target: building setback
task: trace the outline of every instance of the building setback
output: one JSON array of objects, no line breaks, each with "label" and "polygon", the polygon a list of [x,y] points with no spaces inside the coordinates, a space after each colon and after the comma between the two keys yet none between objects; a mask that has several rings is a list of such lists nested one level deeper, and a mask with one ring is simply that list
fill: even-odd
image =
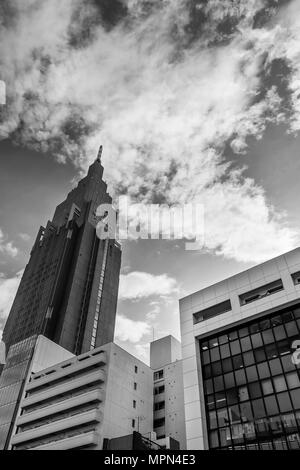
[{"label": "building setback", "polygon": [[300,248],[292,251],[186,297],[180,300],[185,410],[188,449],[249,449],[260,450],[300,449],[300,354],[296,353],[300,338]]}]

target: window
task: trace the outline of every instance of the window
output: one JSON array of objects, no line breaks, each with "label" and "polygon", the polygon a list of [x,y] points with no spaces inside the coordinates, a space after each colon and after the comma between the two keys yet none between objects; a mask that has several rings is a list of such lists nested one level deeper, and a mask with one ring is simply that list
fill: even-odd
[{"label": "window", "polygon": [[250,342],[250,337],[245,337],[240,339],[241,343],[242,351],[244,352],[248,351],[252,349],[251,340]]},{"label": "window", "polygon": [[240,354],[241,353],[241,349],[240,344],[238,340],[234,341],[233,340],[230,344],[231,351],[232,355]]},{"label": "window", "polygon": [[263,393],[264,395],[268,395],[273,393],[273,387],[272,383],[270,379],[266,379],[261,382],[262,386]]},{"label": "window", "polygon": [[287,388],[285,380],[283,375],[275,377],[274,378],[273,380],[274,382],[275,391],[278,392],[285,391]]},{"label": "window", "polygon": [[283,284],[281,279],[278,280],[273,282],[265,285],[253,290],[240,295],[239,297],[241,306],[246,305],[252,302],[263,298],[269,295],[275,294],[275,293],[284,289]]},{"label": "window", "polygon": [[292,273],[292,278],[295,285],[296,285],[300,284],[300,271],[297,272],[293,274]]},{"label": "window", "polygon": [[231,372],[233,369],[232,361],[231,358],[227,358],[222,361],[223,371],[224,373]]},{"label": "window", "polygon": [[265,398],[265,403],[268,415],[275,415],[279,412],[277,403],[276,399],[274,395],[270,396]]},{"label": "window", "polygon": [[165,422],[165,418],[163,417],[164,418],[155,419],[153,423],[153,427],[156,428],[163,426],[164,426]]},{"label": "window", "polygon": [[218,347],[214,347],[214,348],[210,350],[211,361],[216,361],[220,360],[220,354],[219,349]]},{"label": "window", "polygon": [[228,413],[227,408],[224,408],[219,410],[218,409],[217,414],[218,418],[219,426],[225,426],[228,422]]},{"label": "window", "polygon": [[261,391],[259,382],[253,382],[248,385],[249,389],[249,394],[251,399],[253,399],[257,398],[261,396]]},{"label": "window", "polygon": [[133,400],[133,408],[136,408],[136,400]]},{"label": "window", "polygon": [[138,373],[138,367],[136,365],[134,368],[135,373]]},{"label": "window", "polygon": [[236,387],[235,386],[234,375],[233,373],[229,373],[224,376],[225,383],[225,387],[229,389],[230,388]]},{"label": "window", "polygon": [[137,390],[137,384],[138,383],[134,382],[134,390]]},{"label": "window", "polygon": [[[227,449],[243,449],[254,448],[258,450],[279,448],[300,449],[300,441],[294,436],[299,432],[300,416],[300,372],[291,360],[293,340],[300,337],[300,310],[299,304],[294,308],[283,308],[254,320],[249,319],[233,331],[224,328],[219,332],[200,340],[200,349],[205,404],[210,448]],[[159,409],[159,405],[155,404],[155,409]]]},{"label": "window", "polygon": [[162,402],[158,402],[154,404],[154,410],[156,411],[161,410],[165,408],[165,401],[160,401]]},{"label": "window", "polygon": [[210,431],[209,438],[210,446],[211,448],[215,448],[219,446],[218,433],[217,431],[212,431],[211,433]]},{"label": "window", "polygon": [[259,348],[255,350],[254,349],[255,362],[257,363],[266,361],[266,354],[264,348]]},{"label": "window", "polygon": [[292,391],[291,392],[291,396],[294,408],[295,409],[299,409],[300,407],[300,394],[299,390],[294,390]]},{"label": "window", "polygon": [[285,324],[285,327],[287,332],[287,336],[289,337],[298,336],[298,330],[297,325],[295,321],[291,321],[291,322]]},{"label": "window", "polygon": [[209,418],[210,428],[213,429],[217,428],[218,427],[217,420],[217,416],[215,411],[211,412],[209,412]]},{"label": "window", "polygon": [[293,389],[299,387],[300,387],[300,382],[299,377],[297,372],[292,372],[286,375],[286,379],[288,384],[289,389]]},{"label": "window", "polygon": [[205,320],[229,311],[232,309],[230,300],[228,300],[223,302],[203,310],[198,312],[193,315],[194,323],[195,324]]},{"label": "window", "polygon": [[154,381],[162,379],[164,375],[163,370],[158,371],[154,372]]},{"label": "window", "polygon": [[223,344],[225,345],[220,346],[220,350],[221,358],[224,359],[231,356],[230,352],[229,345],[227,344]]},{"label": "window", "polygon": [[258,348],[262,346],[263,346],[263,344],[262,337],[260,333],[256,333],[252,335],[251,334],[251,339],[253,347],[254,348]]},{"label": "window", "polygon": [[279,325],[275,327],[274,330],[273,330],[276,341],[279,341],[285,338],[286,336],[285,330],[283,326],[284,325]]},{"label": "window", "polygon": [[255,363],[255,360],[254,355],[252,351],[249,351],[243,354],[243,358],[245,366],[246,367],[251,365]]},{"label": "window", "polygon": [[135,428],[135,419],[132,419],[132,428]]},{"label": "window", "polygon": [[274,359],[269,362],[271,373],[271,375],[275,375],[282,374],[282,367],[279,359]]},{"label": "window", "polygon": [[292,410],[292,405],[289,396],[290,395],[286,392],[282,393],[277,395],[278,398],[279,406],[281,412],[284,412]]},{"label": "window", "polygon": [[154,389],[154,395],[160,394],[164,392],[165,390],[165,388],[163,384],[162,386],[156,387]]},{"label": "window", "polygon": [[[216,361],[218,362],[213,363],[211,367],[213,377],[214,376],[216,376],[222,373],[222,366],[220,361]],[[208,373],[208,367],[210,367],[211,366],[207,366],[206,373]],[[209,377],[210,376],[206,377],[209,378]]]}]

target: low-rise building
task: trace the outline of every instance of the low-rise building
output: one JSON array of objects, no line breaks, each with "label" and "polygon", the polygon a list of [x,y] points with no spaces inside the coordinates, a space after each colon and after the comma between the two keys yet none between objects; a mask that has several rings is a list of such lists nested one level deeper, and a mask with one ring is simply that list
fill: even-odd
[{"label": "low-rise building", "polygon": [[170,335],[152,342],[150,345],[150,366],[153,370],[154,404],[154,415],[153,428],[157,435],[158,443],[163,443],[164,439],[172,438],[179,442],[181,449],[186,449],[185,418],[183,389],[183,376],[181,354],[181,343]]},{"label": "low-rise building", "polygon": [[188,449],[275,449],[300,449],[300,355],[297,351],[300,342],[300,248],[292,251],[181,299],[180,306],[186,427]]},{"label": "low-rise building", "polygon": [[90,448],[95,449],[102,449],[104,437],[111,439],[137,431],[142,434],[152,432],[153,389],[152,372],[149,367],[113,343],[110,343],[78,356],[73,356],[64,361],[37,372],[31,372],[24,389],[10,446],[14,450],[28,449],[43,450],[58,450]]}]

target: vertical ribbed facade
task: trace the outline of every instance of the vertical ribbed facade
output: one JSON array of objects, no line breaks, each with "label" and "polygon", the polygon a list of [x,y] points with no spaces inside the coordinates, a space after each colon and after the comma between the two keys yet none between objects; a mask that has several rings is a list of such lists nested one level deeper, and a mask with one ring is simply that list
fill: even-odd
[{"label": "vertical ribbed facade", "polygon": [[35,334],[42,334],[75,354],[80,354],[102,344],[113,340],[121,257],[120,245],[114,240],[100,240],[96,233],[97,220],[96,213],[97,207],[103,203],[111,203],[111,198],[107,192],[107,187],[102,178],[103,168],[98,158],[89,168],[88,174],[56,209],[53,219],[45,228],[41,226],[31,252],[30,260],[26,267],[14,302],[4,330],[3,339],[8,350],[10,346]]}]

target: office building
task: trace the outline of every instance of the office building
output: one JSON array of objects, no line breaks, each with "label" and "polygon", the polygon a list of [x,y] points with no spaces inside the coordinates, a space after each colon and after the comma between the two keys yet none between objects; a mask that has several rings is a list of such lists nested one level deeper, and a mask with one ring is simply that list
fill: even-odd
[{"label": "office building", "polygon": [[[69,357],[68,359],[37,372],[29,371],[17,415],[13,432],[8,448],[14,450],[32,449],[39,450],[52,450],[85,449],[102,450],[104,439],[112,439],[131,434],[135,431],[140,434],[150,435],[152,430],[152,411],[153,407],[152,372],[149,367],[113,343],[109,343],[81,355]],[[32,363],[37,363],[35,357]]]},{"label": "office building", "polygon": [[153,429],[156,433],[157,437],[157,442],[164,446],[165,440],[170,438],[179,442],[181,450],[186,448],[185,418],[183,390],[183,376],[181,354],[181,343],[170,335],[150,343],[150,367],[153,369],[154,405]]},{"label": "office building", "polygon": [[96,233],[96,227],[99,222],[96,212],[99,205],[113,202],[107,191],[107,186],[103,179],[103,169],[100,158],[102,149],[101,148],[98,157],[89,168],[88,173],[68,195],[66,199],[56,207],[53,219],[47,223],[47,227],[41,227],[38,233],[13,304],[3,332],[3,337],[8,353],[10,346],[34,335],[42,334],[71,352],[77,355],[113,340],[118,289],[121,254],[120,245],[114,240],[100,240]]},{"label": "office building", "polygon": [[[154,370],[115,344],[109,343],[78,356],[72,354],[40,335],[24,381],[24,387],[13,422],[12,431],[6,448],[14,450],[23,450],[27,449],[44,450],[91,449],[95,450],[108,449],[172,449],[185,448],[185,437],[182,372],[179,366],[182,361],[174,359],[180,354],[180,344],[171,336],[157,341],[151,347],[151,359],[164,373],[164,378],[157,381],[155,375],[158,370]],[[165,415],[164,436],[161,429],[152,428],[158,418],[155,403],[161,403],[163,399],[166,403],[164,410]],[[43,356],[48,356],[51,349],[59,348],[57,353],[51,353],[52,359],[49,367]],[[157,393],[157,389],[163,385],[164,392]],[[162,360],[158,360],[158,350],[162,355]],[[63,361],[54,363],[59,357],[63,357]],[[61,350],[65,351],[66,357],[61,356]],[[48,350],[45,350],[45,340]]]},{"label": "office building", "polygon": [[263,450],[300,449],[300,361],[295,360],[295,351],[300,339],[300,248],[181,299],[180,306],[186,427],[188,449],[246,449]]}]

